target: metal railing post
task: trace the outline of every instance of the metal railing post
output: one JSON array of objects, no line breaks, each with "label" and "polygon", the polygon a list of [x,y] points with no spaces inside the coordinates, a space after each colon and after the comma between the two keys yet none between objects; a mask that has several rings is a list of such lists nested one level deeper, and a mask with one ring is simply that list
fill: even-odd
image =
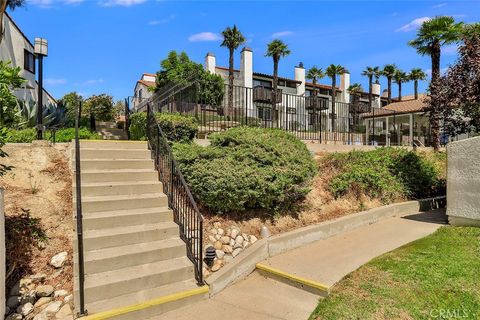
[{"label": "metal railing post", "polygon": [[81,111],[81,102],[77,110],[77,112],[75,123],[75,167],[76,201],[76,219],[78,259],[79,285],[79,316],[86,315],[84,293],[84,263],[83,240],[83,221],[82,208],[81,185],[81,164],[79,134],[79,123]]}]

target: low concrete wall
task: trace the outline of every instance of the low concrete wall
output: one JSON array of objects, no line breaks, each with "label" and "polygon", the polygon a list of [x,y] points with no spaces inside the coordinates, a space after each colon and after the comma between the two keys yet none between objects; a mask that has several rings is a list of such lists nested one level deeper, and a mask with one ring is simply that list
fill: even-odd
[{"label": "low concrete wall", "polygon": [[6,305],[5,296],[5,287],[6,265],[6,259],[5,236],[5,222],[4,199],[4,189],[0,186],[0,314],[2,318],[5,313],[5,303]]},{"label": "low concrete wall", "polygon": [[460,226],[480,226],[480,136],[468,139],[450,143],[447,148],[447,155],[448,159],[447,172],[447,212],[450,224]]},{"label": "low concrete wall", "polygon": [[210,288],[210,296],[215,295],[228,286],[246,277],[255,270],[256,264],[268,258],[299,247],[366,225],[374,223],[386,218],[400,216],[442,208],[445,206],[445,197],[439,197],[415,201],[411,201],[394,204],[372,209],[362,212],[352,214],[329,221],[318,224],[297,229],[286,233],[273,236],[267,239],[261,239],[245,250],[235,259],[217,272],[205,279]]}]

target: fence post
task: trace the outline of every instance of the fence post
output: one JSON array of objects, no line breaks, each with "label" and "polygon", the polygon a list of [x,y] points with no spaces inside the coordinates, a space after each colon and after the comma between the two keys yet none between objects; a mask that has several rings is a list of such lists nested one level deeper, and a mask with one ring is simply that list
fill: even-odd
[{"label": "fence post", "polygon": [[5,315],[5,289],[4,291],[5,286],[6,264],[6,259],[5,236],[5,223],[4,200],[4,190],[0,185],[0,286],[2,289],[0,293],[0,298],[1,302],[0,307],[0,314]]}]

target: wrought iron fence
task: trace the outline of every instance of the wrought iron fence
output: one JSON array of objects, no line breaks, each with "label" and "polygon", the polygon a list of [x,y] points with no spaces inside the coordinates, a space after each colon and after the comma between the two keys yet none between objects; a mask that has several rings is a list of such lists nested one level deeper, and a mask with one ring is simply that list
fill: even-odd
[{"label": "wrought iron fence", "polygon": [[169,207],[173,210],[174,220],[179,226],[181,239],[186,243],[187,249],[187,255],[194,265],[196,279],[199,284],[203,284],[203,217],[200,212],[178,165],[173,155],[171,147],[155,116],[155,112],[159,112],[151,105],[147,105],[147,136],[156,168],[159,174],[159,178],[163,185],[163,189],[168,198]]}]

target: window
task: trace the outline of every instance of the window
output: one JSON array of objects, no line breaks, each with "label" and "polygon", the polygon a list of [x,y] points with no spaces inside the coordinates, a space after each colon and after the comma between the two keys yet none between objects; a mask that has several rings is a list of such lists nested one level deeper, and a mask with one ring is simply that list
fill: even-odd
[{"label": "window", "polygon": [[33,54],[27,50],[25,48],[24,53],[24,69],[32,73],[35,73],[35,58]]},{"label": "window", "polygon": [[264,121],[271,121],[271,108],[265,107],[258,107],[258,114],[259,118],[263,120]]},{"label": "window", "polygon": [[140,101],[141,103],[143,93],[143,89],[140,89],[138,94],[138,98]]},{"label": "window", "polygon": [[290,107],[288,108],[287,109],[287,113],[290,114],[296,114],[296,108],[292,108]]},{"label": "window", "polygon": [[253,86],[256,87],[260,86],[270,88],[272,87],[272,83],[270,81],[260,80],[253,80]]},{"label": "window", "polygon": [[286,84],[284,80],[279,80],[278,83],[279,86],[285,86]]},{"label": "window", "polygon": [[305,92],[305,96],[308,97],[312,96],[313,94],[313,92],[312,91],[307,89]]},{"label": "window", "polygon": [[286,83],[286,86],[292,88],[296,88],[296,83],[294,82],[290,82],[290,81]]}]

